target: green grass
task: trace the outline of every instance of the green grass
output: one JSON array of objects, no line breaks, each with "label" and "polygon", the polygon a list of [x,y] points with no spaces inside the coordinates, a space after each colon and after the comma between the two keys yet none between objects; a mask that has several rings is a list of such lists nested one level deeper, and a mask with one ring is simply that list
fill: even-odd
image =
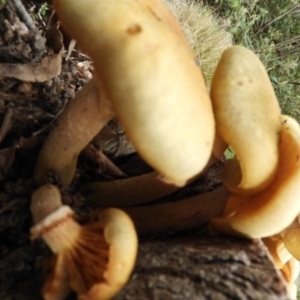
[{"label": "green grass", "polygon": [[201,67],[205,77],[207,85],[210,86],[210,82],[218,61],[223,51],[232,45],[232,35],[227,30],[225,26],[213,11],[212,9],[199,2],[180,0],[165,0],[166,3],[179,22],[187,38],[189,43],[201,65]]},{"label": "green grass", "polygon": [[234,43],[243,45],[256,53],[262,61],[267,70],[282,109],[282,113],[290,115],[300,122],[300,69],[299,65],[300,49],[300,0],[295,0],[206,0],[204,2],[214,8],[217,13],[224,18],[229,30],[233,35]]}]

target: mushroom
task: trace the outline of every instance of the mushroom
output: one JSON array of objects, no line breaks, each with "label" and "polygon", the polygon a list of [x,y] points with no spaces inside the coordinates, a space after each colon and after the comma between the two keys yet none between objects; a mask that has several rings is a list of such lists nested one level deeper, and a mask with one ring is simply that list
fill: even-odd
[{"label": "mushroom", "polygon": [[300,229],[299,227],[297,228],[289,228],[284,231],[282,235],[283,235],[283,242],[287,249],[292,255],[294,257],[299,261],[300,261],[300,247],[299,249],[300,241]]},{"label": "mushroom", "polygon": [[293,257],[283,266],[284,267],[280,270],[284,277],[287,283],[288,289],[288,291],[292,299],[295,300],[297,299],[297,287],[295,283],[296,280],[299,275],[299,269],[300,271],[299,265],[299,261]]},{"label": "mushroom", "polygon": [[285,264],[292,258],[292,256],[285,246],[283,242],[281,237],[273,236],[265,238],[262,239],[262,240],[267,248],[272,258],[277,269],[282,269]]},{"label": "mushroom", "polygon": [[[178,190],[180,188],[176,185],[167,183],[161,180],[160,179],[160,175],[154,171],[141,175],[124,179],[109,181],[94,182],[86,184],[81,190],[82,193],[93,207],[110,207],[114,206],[121,207],[141,205],[155,200],[161,198]],[[214,156],[212,156],[204,169],[202,173],[206,171],[210,166],[218,161]],[[192,178],[189,182],[193,181],[196,178]]]},{"label": "mushroom", "polygon": [[[280,270],[287,284],[287,288],[290,295],[292,299],[296,299],[297,291],[296,287],[295,282],[299,274],[299,261],[294,257],[292,255],[287,249],[283,241],[282,236],[287,229],[279,234],[266,238],[262,239],[264,243],[267,247],[277,269]],[[294,227],[294,221],[289,227]],[[299,224],[298,225],[299,228]]]},{"label": "mushroom", "polygon": [[[212,218],[211,225],[220,232],[252,238],[261,238],[271,236],[280,232],[289,226],[297,216],[300,210],[300,201],[296,200],[300,198],[300,191],[299,187],[300,179],[300,128],[297,122],[288,116],[282,116],[282,130],[279,151],[279,164],[275,177],[268,187],[260,193],[250,196],[241,196],[235,201],[239,205],[232,205],[235,209],[231,211],[226,210],[228,214],[218,218]],[[231,196],[228,200],[230,204]]]},{"label": "mushroom", "polygon": [[134,223],[138,234],[144,236],[161,233],[186,230],[186,229],[195,228],[209,221],[213,217],[219,216],[221,215],[229,195],[227,191],[223,186],[210,192],[187,198],[180,201],[127,208],[122,209],[130,216]]},{"label": "mushroom", "polygon": [[74,219],[74,211],[68,206],[62,205],[60,192],[55,186],[47,184],[35,191],[32,196],[31,209],[35,225],[30,230],[32,240],[41,236],[54,254],[51,270],[42,291],[44,298],[48,300],[54,300],[64,299],[72,288],[79,295],[79,299],[100,300],[109,299],[119,291],[128,279],[133,268],[137,252],[137,236],[132,221],[123,211],[116,209],[107,209],[99,212],[97,221],[84,225],[78,224]]},{"label": "mushroom", "polygon": [[280,121],[280,109],[273,89],[267,73],[262,64],[255,54],[243,47],[239,46],[233,46],[223,52],[212,79],[211,91],[211,95],[216,122],[217,132],[226,143],[232,147],[236,155],[234,159],[228,160],[224,168],[223,183],[228,190],[237,195],[251,195],[262,191],[270,184],[274,177],[278,166],[278,145],[281,126]]},{"label": "mushroom", "polygon": [[186,181],[200,173],[209,160],[212,150],[215,132],[215,126],[212,107],[201,71],[196,62],[193,54],[186,42],[167,21],[157,18],[158,14],[150,4],[154,2],[159,11],[165,5],[156,1],[147,2],[130,0],[122,1],[69,1],[55,0],[54,5],[65,30],[69,33],[88,54],[94,62],[97,84],[106,91],[114,109],[128,136],[143,159],[159,173],[165,181],[179,185],[184,185]]},{"label": "mushroom", "polygon": [[75,98],[71,100],[69,104],[58,119],[56,126],[52,130],[44,143],[39,155],[36,168],[34,175],[35,181],[40,185],[44,183],[45,177],[49,171],[54,171],[59,175],[61,180],[64,185],[69,185],[74,176],[78,157],[80,153],[93,138],[106,124],[114,115],[110,102],[108,101],[104,90],[97,87],[94,78],[77,93]]}]

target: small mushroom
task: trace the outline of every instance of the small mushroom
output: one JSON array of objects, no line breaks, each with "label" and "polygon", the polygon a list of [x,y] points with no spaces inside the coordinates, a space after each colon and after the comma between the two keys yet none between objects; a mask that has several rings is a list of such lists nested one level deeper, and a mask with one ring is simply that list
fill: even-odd
[{"label": "small mushroom", "polygon": [[300,242],[300,229],[299,227],[297,228],[289,228],[284,231],[283,236],[283,242],[286,247],[291,254],[299,261],[300,261],[300,246],[299,248]]},{"label": "small mushroom", "polygon": [[238,205],[233,205],[236,209],[232,211],[220,218],[212,218],[211,225],[219,231],[230,234],[244,236],[250,238],[261,238],[271,236],[280,232],[286,228],[292,223],[299,213],[300,209],[300,201],[296,200],[300,198],[300,191],[299,187],[300,181],[300,128],[297,122],[288,116],[282,116],[282,130],[279,151],[279,165],[274,179],[266,189],[256,195],[250,196],[242,196],[235,201]]},{"label": "small mushroom", "polygon": [[[125,129],[126,133],[142,158],[151,166],[160,173],[166,182],[170,182],[180,185],[184,185],[186,181],[200,173],[209,160],[214,142],[215,126],[211,103],[203,77],[202,73],[195,60],[193,53],[182,36],[178,34],[168,21],[158,18],[158,12],[146,1],[125,0],[127,1],[103,1],[55,0],[54,5],[64,28],[72,38],[76,39],[81,48],[87,52],[94,62],[97,84],[107,92],[118,117]],[[155,7],[160,10],[165,5],[161,3]]]},{"label": "small mushroom", "polygon": [[299,275],[299,271],[300,269],[299,265],[299,261],[293,257],[283,266],[284,267],[280,270],[284,277],[287,283],[288,287],[288,291],[292,299],[295,300],[297,299],[297,286],[295,283],[295,282]]},{"label": "small mushroom", "polygon": [[277,269],[282,269],[285,264],[292,258],[292,256],[285,246],[281,238],[268,237],[263,239],[262,240],[268,249],[269,253],[271,254],[272,258]]},{"label": "small mushroom", "polygon": [[235,158],[227,161],[224,168],[223,183],[229,191],[235,194],[242,195],[251,195],[262,191],[270,184],[274,177],[278,166],[278,146],[281,126],[280,121],[280,110],[278,102],[267,73],[257,56],[249,50],[240,46],[234,46],[224,51],[213,76],[211,88],[211,95],[218,133],[227,144],[232,147],[235,153]]},{"label": "small mushroom", "polygon": [[97,221],[82,226],[74,220],[74,211],[68,206],[62,205],[60,192],[55,186],[48,184],[41,187],[33,193],[32,198],[31,209],[35,225],[31,229],[31,239],[42,237],[54,254],[52,268],[42,290],[44,298],[48,300],[57,300],[64,299],[71,290],[75,291],[80,299],[99,300],[109,299],[118,292],[127,281],[133,268],[137,252],[137,236],[132,221],[124,212],[117,209],[107,209],[99,212]]},{"label": "small mushroom", "polygon": [[288,260],[286,264],[283,266],[282,271],[285,277],[288,282],[293,282],[298,278],[300,269],[299,266],[299,262],[296,258],[292,257],[292,258]]}]

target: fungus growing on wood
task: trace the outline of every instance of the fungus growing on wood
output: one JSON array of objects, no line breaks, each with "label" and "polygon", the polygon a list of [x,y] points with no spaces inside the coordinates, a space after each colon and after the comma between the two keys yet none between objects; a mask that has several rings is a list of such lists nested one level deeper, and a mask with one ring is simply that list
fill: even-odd
[{"label": "fungus growing on wood", "polygon": [[280,232],[289,226],[297,216],[300,210],[300,201],[296,200],[300,198],[300,191],[299,187],[300,177],[300,128],[297,122],[293,119],[287,116],[282,116],[282,126],[279,150],[279,163],[275,177],[271,183],[260,193],[250,196],[233,196],[228,199],[229,206],[232,198],[236,198],[232,206],[233,210],[227,210],[227,214],[220,218],[212,218],[211,225],[221,232],[253,238],[261,238],[271,236]]},{"label": "fungus growing on wood", "polygon": [[210,157],[215,133],[215,125],[211,104],[201,71],[195,61],[195,57],[181,34],[180,36],[169,22],[157,18],[156,10],[165,6],[161,3],[152,7],[151,2],[135,1],[68,1],[55,0],[54,5],[64,28],[90,56],[94,62],[97,83],[99,87],[107,92],[117,116],[125,129],[126,133],[142,158],[157,171],[161,174],[165,181],[183,185],[186,181],[200,173],[207,163]]},{"label": "fungus growing on wood", "polygon": [[116,209],[107,209],[99,212],[97,221],[82,226],[74,220],[74,211],[68,206],[62,205],[60,192],[55,186],[48,184],[41,187],[33,193],[32,198],[31,209],[35,225],[31,229],[31,239],[42,237],[54,254],[52,268],[42,290],[44,298],[48,300],[57,300],[64,299],[71,290],[75,291],[81,299],[100,300],[109,299],[118,292],[127,281],[133,268],[137,252],[137,236],[132,221],[123,211]]},{"label": "fungus growing on wood", "polygon": [[[160,181],[160,176],[156,171],[128,178],[110,181],[104,181],[88,183],[81,190],[82,194],[84,195],[92,207],[121,207],[141,205],[163,197],[172,193],[180,188],[176,185],[167,183],[161,180]],[[201,172],[204,172],[215,163],[219,161],[212,155],[206,166]]]},{"label": "fungus growing on wood", "polygon": [[223,183],[232,193],[240,195],[251,195],[262,191],[270,184],[274,177],[277,169],[278,161],[278,145],[281,126],[280,121],[280,109],[273,89],[267,73],[259,59],[249,50],[240,46],[233,46],[223,52],[214,74],[211,87],[211,95],[218,133],[227,144],[232,147],[235,153],[235,158],[227,161],[224,168]]},{"label": "fungus growing on wood", "polygon": [[209,221],[213,217],[221,215],[229,195],[228,191],[223,187],[222,187],[209,192],[174,202],[127,208],[122,208],[131,218],[135,225],[137,231],[139,235],[148,235],[167,232],[181,231],[186,229],[195,228]]}]

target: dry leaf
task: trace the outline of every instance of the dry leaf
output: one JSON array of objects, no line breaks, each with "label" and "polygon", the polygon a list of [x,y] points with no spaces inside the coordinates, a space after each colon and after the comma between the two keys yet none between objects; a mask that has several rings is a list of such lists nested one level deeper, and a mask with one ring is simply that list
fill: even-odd
[{"label": "dry leaf", "polygon": [[37,63],[18,64],[8,63],[0,64],[0,76],[7,77],[12,77],[23,81],[36,82],[44,82],[49,80],[59,75],[61,71],[61,64],[62,58],[61,53],[57,54],[52,54],[46,57]]}]

